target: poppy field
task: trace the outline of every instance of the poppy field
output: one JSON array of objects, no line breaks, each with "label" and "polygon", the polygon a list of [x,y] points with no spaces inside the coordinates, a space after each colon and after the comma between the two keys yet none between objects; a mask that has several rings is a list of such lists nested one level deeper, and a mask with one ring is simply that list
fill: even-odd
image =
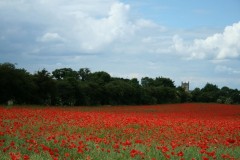
[{"label": "poppy field", "polygon": [[14,106],[10,108],[0,106],[0,154],[1,160],[40,160],[44,159],[63,160],[75,160],[79,159],[88,160],[113,160],[138,159],[155,160],[170,159],[189,160],[240,159],[240,105],[202,104],[169,104],[167,105],[145,106],[124,106],[86,107],[46,107]]}]

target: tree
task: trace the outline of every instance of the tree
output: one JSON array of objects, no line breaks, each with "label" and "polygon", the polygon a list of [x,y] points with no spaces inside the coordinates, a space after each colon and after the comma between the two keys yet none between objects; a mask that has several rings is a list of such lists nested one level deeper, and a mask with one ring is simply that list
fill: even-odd
[{"label": "tree", "polygon": [[[142,94],[143,101],[146,103],[154,103],[152,104],[161,103],[165,103],[176,102],[177,100],[177,96],[176,89],[174,83],[171,79],[162,77],[158,77],[154,79],[147,77],[145,77],[141,79],[141,83],[143,88],[143,91],[146,92]],[[146,99],[149,98],[149,100]]]},{"label": "tree", "polygon": [[81,68],[78,72],[79,76],[81,81],[86,81],[91,72],[89,68]]},{"label": "tree", "polygon": [[57,81],[56,80],[57,94],[58,104],[67,105],[75,105],[77,102],[77,94],[79,91],[78,84],[80,80],[78,72],[73,70],[70,68],[60,68],[62,69],[57,69],[52,72],[53,76]]},{"label": "tree", "polygon": [[192,101],[195,102],[201,102],[201,89],[199,88],[195,88],[191,93],[192,97]]},{"label": "tree", "polygon": [[240,103],[240,92],[236,89],[231,89],[228,87],[225,86],[221,88],[220,93],[219,103],[231,104],[234,103]]},{"label": "tree", "polygon": [[180,87],[177,87],[177,94],[178,102],[184,103],[185,102],[191,102],[192,98],[190,93],[185,91],[184,88]]},{"label": "tree", "polygon": [[233,103],[235,103],[240,104],[240,91],[236,89],[234,89],[233,91],[232,89],[231,97],[233,101]]},{"label": "tree", "polygon": [[154,81],[154,86],[159,86],[164,87],[175,88],[174,81],[170,80],[172,79],[161,77],[157,77]]},{"label": "tree", "polygon": [[11,100],[15,98],[15,96],[13,92],[14,90],[13,86],[15,86],[16,85],[14,81],[16,77],[15,74],[15,69],[16,69],[14,64],[8,63],[2,63],[4,64],[0,64],[0,103],[5,103],[9,100]]},{"label": "tree", "polygon": [[33,103],[34,99],[34,91],[36,87],[33,81],[33,77],[24,69],[17,69],[14,64],[8,63],[2,63],[4,64],[0,64],[0,103],[5,103],[9,100],[14,100],[14,102],[18,104],[29,103],[29,104]]},{"label": "tree", "polygon": [[153,96],[157,99],[157,103],[159,104],[168,103],[173,103],[177,101],[177,99],[176,90],[172,88],[168,87],[154,87],[154,94]]},{"label": "tree", "polygon": [[75,92],[74,87],[66,80],[60,80],[56,82],[57,90],[57,105],[64,105],[71,106],[75,105],[76,101]]},{"label": "tree", "polygon": [[109,104],[114,105],[132,104],[136,104],[135,100],[136,92],[135,88],[129,83],[127,81],[121,80],[116,80],[109,82],[105,87],[107,94]]},{"label": "tree", "polygon": [[154,86],[154,79],[147,77],[145,77],[141,79],[141,84],[143,87],[147,87]]},{"label": "tree", "polygon": [[86,68],[80,68],[78,72],[69,68],[63,68],[54,70],[51,75],[46,69],[40,70],[33,74],[28,73],[25,69],[17,69],[14,64],[8,63],[0,63],[0,104],[6,103],[10,100],[18,104],[22,104],[67,105],[106,105],[110,104],[115,105],[144,104],[177,103],[175,102],[187,102],[191,101],[196,102],[215,102],[231,104],[232,103],[240,103],[240,91],[236,89],[232,89],[227,87],[222,87],[220,90],[216,85],[208,83],[201,89],[196,87],[192,92],[186,92],[180,87],[176,88],[173,81],[169,78],[159,77],[153,78],[143,77],[140,84],[137,78],[130,79],[117,77],[112,77],[107,72],[101,71],[91,73],[90,69]]},{"label": "tree", "polygon": [[100,85],[104,85],[108,83],[109,81],[110,83],[111,77],[108,73],[103,71],[98,71],[100,72],[96,72],[89,74],[89,75],[87,80],[93,82],[94,82]]},{"label": "tree", "polygon": [[60,68],[62,69],[57,69],[52,72],[53,77],[57,79],[57,80],[61,80],[69,78],[73,78],[73,79],[77,80],[79,79],[79,75],[77,71],[75,71],[70,68]]},{"label": "tree", "polygon": [[154,79],[147,77],[145,77],[141,79],[141,85],[144,87],[148,87],[152,86],[159,87],[166,87],[175,88],[174,81],[170,80],[172,79],[162,77],[158,77]]},{"label": "tree", "polygon": [[218,87],[217,86],[213,84],[207,83],[201,90],[201,94],[200,98],[202,102],[217,102],[217,101],[219,97],[219,91],[220,91]]},{"label": "tree", "polygon": [[56,89],[56,83],[52,78],[49,72],[45,69],[42,70],[37,72],[33,75],[35,84],[36,84],[37,88],[36,93],[37,99],[37,103],[40,104],[53,104],[55,99]]}]

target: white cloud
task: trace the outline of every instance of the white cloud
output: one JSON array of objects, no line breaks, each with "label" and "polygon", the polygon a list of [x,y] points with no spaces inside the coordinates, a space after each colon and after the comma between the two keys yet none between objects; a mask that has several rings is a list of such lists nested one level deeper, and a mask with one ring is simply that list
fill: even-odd
[{"label": "white cloud", "polygon": [[149,47],[144,47],[142,39],[143,39],[147,36],[149,37],[156,36],[156,33],[162,32],[166,29],[158,25],[151,21],[144,19],[138,19],[131,17],[131,6],[120,2],[113,2],[110,6],[108,11],[106,15],[102,17],[86,16],[88,17],[77,17],[74,29],[75,39],[80,45],[80,50],[91,52],[96,52],[127,53],[125,52],[131,53],[135,53],[139,52],[140,47],[142,52],[149,50]]},{"label": "white cloud", "polygon": [[153,28],[157,29],[158,28],[163,31],[165,30],[165,27],[161,27],[153,22],[149,20],[144,19],[140,19],[138,20],[137,20],[136,24],[140,29],[143,28],[151,28],[155,29]]},{"label": "white cloud", "polygon": [[[239,86],[239,77],[240,37],[239,33],[240,29],[240,22],[234,24],[225,28],[221,34],[217,25],[211,28],[196,28],[185,30],[180,28],[176,29],[172,29],[159,25],[158,23],[164,23],[164,19],[158,19],[156,24],[153,20],[146,19],[141,16],[151,13],[146,12],[139,8],[132,7],[140,7],[132,2],[128,1],[132,6],[120,0],[39,0],[35,1],[23,0],[0,0],[0,61],[7,61],[30,66],[31,70],[34,71],[41,67],[53,69],[63,67],[70,67],[77,70],[80,67],[88,67],[96,71],[103,70],[120,77],[137,78],[148,76],[153,77],[160,76],[171,77],[180,84],[180,80],[190,81],[191,85],[196,86],[203,85],[207,82],[218,82],[222,84],[232,84],[235,76],[234,86]],[[208,14],[203,10],[196,10],[197,14]],[[187,61],[178,58],[181,57],[198,60]],[[147,17],[157,17],[155,15],[145,15]],[[154,7],[160,8],[165,7],[160,5]],[[147,1],[145,5],[150,5]],[[165,15],[159,15],[158,17],[162,17]],[[226,76],[225,80],[221,81]],[[165,12],[158,12],[161,14]]]},{"label": "white cloud", "polygon": [[39,41],[44,42],[57,42],[64,41],[64,39],[57,33],[45,33],[40,39],[39,37]]},{"label": "white cloud", "polygon": [[134,33],[134,24],[129,20],[128,15],[130,7],[129,5],[126,5],[122,3],[117,2],[113,4],[112,4],[109,10],[108,15],[102,18],[90,17],[85,18],[80,21],[79,25],[81,25],[85,27],[80,27],[76,30],[76,34],[79,34],[80,39],[79,40],[81,44],[82,49],[87,50],[96,50],[101,49],[112,43],[114,41],[123,38],[127,35],[129,36],[130,35]]},{"label": "white cloud", "polygon": [[[32,50],[38,50],[42,57],[44,52],[49,55],[59,52],[69,54],[83,54],[90,53],[99,54],[108,52],[109,54],[118,53],[134,53],[138,54],[143,53],[159,53],[169,51],[164,46],[167,41],[168,46],[171,42],[171,39],[161,39],[162,34],[167,29],[149,20],[132,16],[131,6],[118,0],[75,0],[71,1],[63,0],[54,0],[48,1],[44,0],[34,1],[2,0],[0,4],[0,18],[7,27],[8,30],[17,28],[19,33],[27,34],[23,37],[29,40],[30,43],[26,45],[21,34],[16,34],[21,40],[23,52],[29,52]],[[9,39],[16,39],[16,35],[10,34],[2,29],[3,36]]]},{"label": "white cloud", "polygon": [[235,22],[232,26],[228,26],[225,28],[223,33],[217,33],[204,39],[196,39],[192,42],[186,42],[178,36],[176,34],[173,38],[173,46],[172,46],[177,52],[186,57],[192,59],[205,59],[205,58],[221,60],[228,59],[239,58],[240,56],[240,22],[236,23]]},{"label": "white cloud", "polygon": [[237,70],[233,68],[222,65],[218,65],[215,67],[215,71],[221,73],[236,74],[240,74],[240,70]]}]

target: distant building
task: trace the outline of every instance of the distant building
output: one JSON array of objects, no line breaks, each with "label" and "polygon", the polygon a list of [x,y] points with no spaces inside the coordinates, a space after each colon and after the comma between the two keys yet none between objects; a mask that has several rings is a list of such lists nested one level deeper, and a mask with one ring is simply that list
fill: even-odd
[{"label": "distant building", "polygon": [[189,89],[189,82],[183,82],[182,81],[181,86],[186,92],[187,92],[191,91]]}]

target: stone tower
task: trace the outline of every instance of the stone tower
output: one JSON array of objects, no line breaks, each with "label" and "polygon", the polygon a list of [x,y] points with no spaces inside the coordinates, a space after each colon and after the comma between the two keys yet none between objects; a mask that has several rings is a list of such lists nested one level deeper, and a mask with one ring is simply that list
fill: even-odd
[{"label": "stone tower", "polygon": [[182,82],[181,85],[182,88],[187,92],[189,92],[189,82]]}]

